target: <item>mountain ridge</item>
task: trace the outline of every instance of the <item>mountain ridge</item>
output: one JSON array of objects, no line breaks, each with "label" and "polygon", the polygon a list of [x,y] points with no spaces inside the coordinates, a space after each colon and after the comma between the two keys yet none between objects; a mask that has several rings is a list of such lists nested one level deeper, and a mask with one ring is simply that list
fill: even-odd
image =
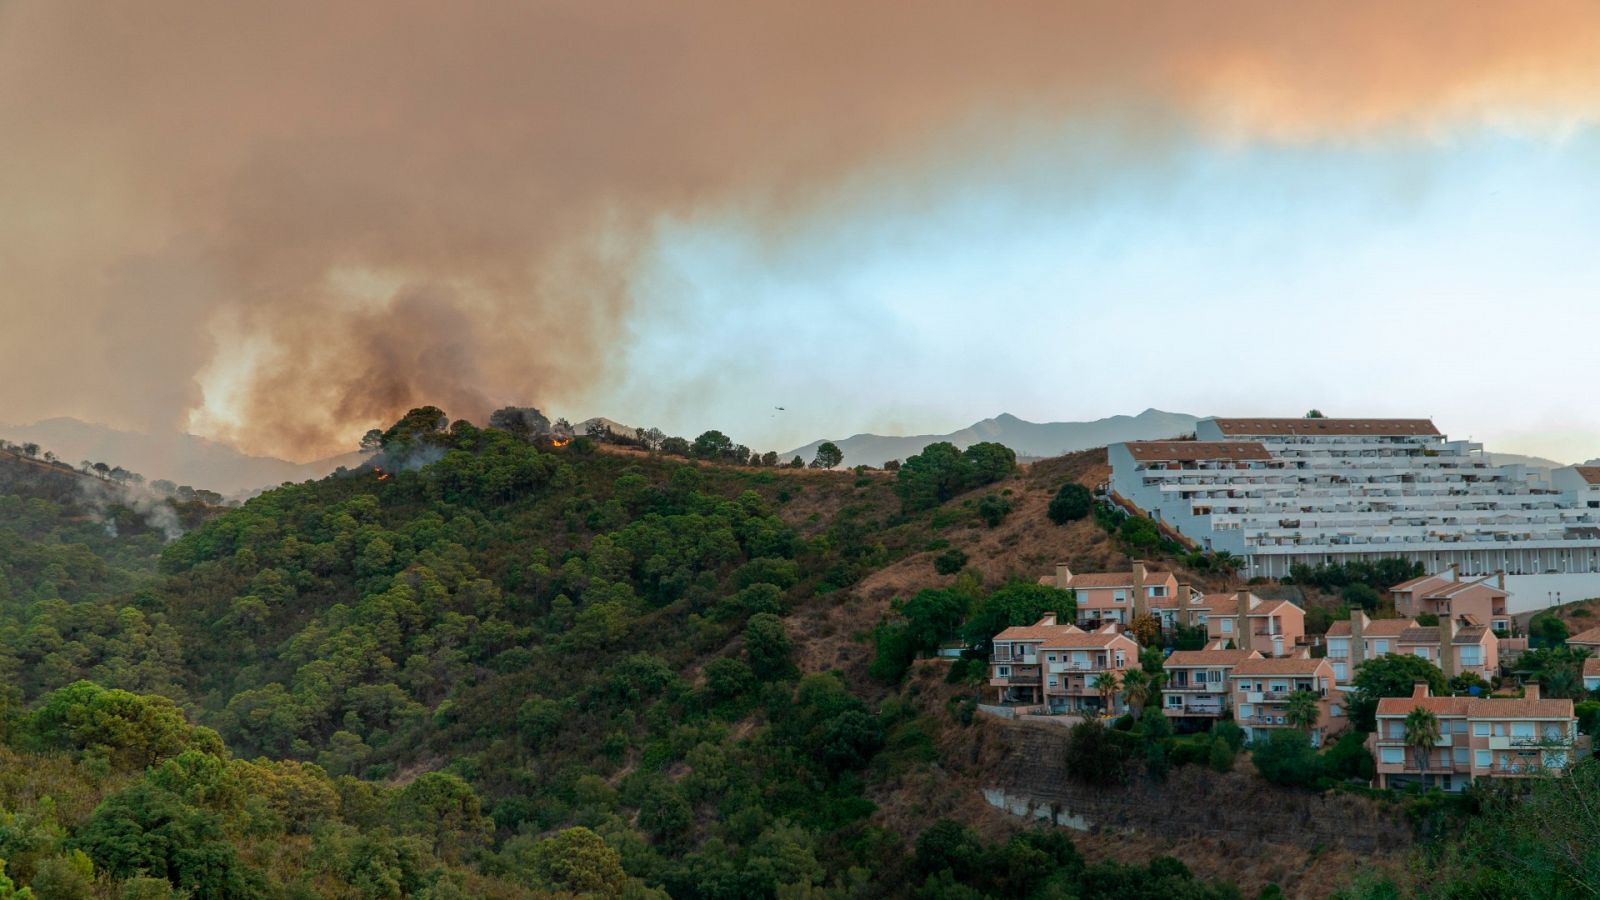
[{"label": "mountain ridge", "polygon": [[[845,466],[861,464],[880,466],[890,460],[908,458],[934,442],[947,441],[961,448],[983,441],[994,441],[1007,445],[1023,458],[1049,457],[1124,441],[1170,438],[1191,432],[1200,417],[1150,408],[1134,416],[1120,415],[1082,422],[1030,422],[1007,412],[981,420],[964,428],[944,434],[884,435],[866,432],[831,441],[844,453]],[[798,455],[809,461],[820,445],[830,439],[822,438],[783,453],[785,459]]]}]

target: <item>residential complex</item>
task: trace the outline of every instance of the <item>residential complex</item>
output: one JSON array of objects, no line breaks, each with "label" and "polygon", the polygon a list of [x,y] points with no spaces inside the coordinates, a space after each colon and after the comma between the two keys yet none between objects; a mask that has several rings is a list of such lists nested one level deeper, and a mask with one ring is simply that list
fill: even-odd
[{"label": "residential complex", "polygon": [[1504,573],[1475,579],[1461,579],[1458,567],[1453,565],[1442,574],[1427,575],[1398,584],[1390,589],[1397,613],[1405,618],[1428,614],[1439,616],[1472,616],[1477,622],[1487,623],[1495,632],[1506,633],[1510,630],[1511,618],[1507,611],[1508,592],[1504,589]]},{"label": "residential complex", "polygon": [[1366,660],[1390,653],[1414,655],[1426,659],[1441,669],[1447,677],[1470,672],[1490,682],[1498,673],[1500,640],[1493,630],[1467,616],[1443,616],[1438,626],[1420,626],[1413,618],[1370,620],[1363,612],[1357,611],[1346,621],[1333,623],[1326,635],[1326,657],[1332,666],[1337,684],[1350,684],[1356,667]]},{"label": "residential complex", "polygon": [[[1521,777],[1566,771],[1587,748],[1588,738],[1579,736],[1572,700],[1541,699],[1538,684],[1526,685],[1524,698],[1432,697],[1426,684],[1419,684],[1410,698],[1381,698],[1377,708],[1377,729],[1366,741],[1377,762],[1377,787],[1389,787],[1411,781],[1457,792],[1481,776]],[[1408,735],[1407,719],[1418,708],[1431,713],[1438,733],[1419,738],[1425,730],[1414,722]]]},{"label": "residential complex", "polygon": [[1115,681],[1123,670],[1139,667],[1139,645],[1114,622],[1090,632],[1075,626],[1057,624],[1055,614],[1048,614],[1033,625],[1007,628],[993,638],[990,685],[996,689],[999,703],[1020,703],[1045,707],[1054,712],[1100,711],[1109,699],[1111,712],[1126,708],[1119,690],[1107,698],[1102,691],[1102,677]]},{"label": "residential complex", "polygon": [[1316,700],[1317,720],[1308,730],[1313,746],[1320,746],[1325,739],[1344,730],[1348,723],[1340,691],[1336,688],[1332,666],[1327,659],[1290,657],[1278,659],[1246,659],[1237,663],[1229,675],[1235,721],[1244,729],[1247,740],[1255,740],[1270,730],[1302,727],[1291,714],[1291,696],[1302,691],[1311,693]]},{"label": "residential complex", "polygon": [[1097,628],[1106,623],[1128,624],[1139,615],[1150,612],[1161,618],[1165,629],[1180,620],[1179,612],[1185,604],[1192,604],[1199,594],[1186,586],[1180,586],[1174,574],[1148,569],[1143,563],[1133,563],[1130,572],[1074,574],[1066,563],[1057,563],[1054,576],[1040,577],[1039,583],[1075,592],[1077,607],[1077,623],[1084,628]]},{"label": "residential complex", "polygon": [[1216,641],[1199,651],[1173,651],[1165,660],[1166,683],[1163,689],[1162,711],[1171,719],[1215,720],[1231,709],[1229,677],[1237,665],[1243,661],[1263,659],[1260,653],[1245,649],[1225,649],[1223,641]]},{"label": "residential complex", "polygon": [[1196,424],[1196,440],[1131,442],[1109,447],[1112,494],[1202,547],[1243,556],[1248,576],[1282,577],[1294,566],[1399,557],[1424,563],[1432,572],[1454,565],[1467,576],[1600,572],[1600,470],[1557,470],[1546,483],[1540,471],[1519,465],[1495,465],[1475,442],[1448,439],[1427,419],[1208,418]]}]

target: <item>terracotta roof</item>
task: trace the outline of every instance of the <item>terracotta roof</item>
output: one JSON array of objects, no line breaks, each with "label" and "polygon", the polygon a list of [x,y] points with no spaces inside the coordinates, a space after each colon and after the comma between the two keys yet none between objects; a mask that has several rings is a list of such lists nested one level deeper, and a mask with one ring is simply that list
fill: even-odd
[{"label": "terracotta roof", "polygon": [[1239,649],[1207,649],[1195,651],[1176,651],[1168,656],[1163,664],[1167,667],[1216,666],[1233,666],[1248,659],[1261,657],[1256,651]]},{"label": "terracotta roof", "polygon": [[1050,639],[1058,635],[1076,632],[1084,633],[1082,629],[1072,625],[1042,625],[1037,624],[1026,626],[1011,626],[994,636],[994,641],[1030,641]]},{"label": "terracotta roof", "polygon": [[1329,665],[1325,659],[1311,659],[1294,657],[1245,660],[1237,664],[1232,674],[1235,677],[1261,675],[1265,676],[1282,675],[1314,675],[1324,667]]},{"label": "terracotta roof", "polygon": [[[1418,626],[1405,629],[1400,635],[1398,641],[1403,644],[1432,644],[1437,645],[1440,641],[1440,626]],[[1479,644],[1489,629],[1482,625],[1459,627],[1451,643],[1456,644]]]},{"label": "terracotta roof", "polygon": [[1390,592],[1403,592],[1411,590],[1418,586],[1436,580],[1443,582],[1452,580],[1440,575],[1425,574],[1400,583],[1395,585],[1390,588]]},{"label": "terracotta roof", "polygon": [[1459,716],[1467,715],[1470,698],[1462,697],[1428,697],[1381,698],[1378,702],[1376,716],[1403,716],[1420,707],[1436,715]]},{"label": "terracotta roof", "polygon": [[[1368,622],[1363,632],[1363,637],[1397,638],[1408,628],[1417,627],[1413,619],[1379,619]],[[1351,637],[1352,633],[1349,620],[1342,620],[1332,624],[1326,634],[1327,637]]]},{"label": "terracotta roof", "polygon": [[1582,675],[1585,677],[1600,677],[1600,657],[1589,657],[1584,660],[1583,664]]},{"label": "terracotta roof", "polygon": [[1470,699],[1467,709],[1468,715],[1475,718],[1554,718],[1571,719],[1574,714],[1574,704],[1570,699],[1544,699],[1534,700],[1519,698]]},{"label": "terracotta roof", "polygon": [[1291,607],[1298,610],[1298,606],[1290,601],[1282,599],[1266,600],[1248,612],[1248,616],[1269,615],[1279,612],[1284,607]]},{"label": "terracotta roof", "polygon": [[1600,626],[1598,626],[1571,636],[1566,640],[1566,644],[1600,645]]},{"label": "terracotta roof", "polygon": [[1215,418],[1214,422],[1223,434],[1233,436],[1278,435],[1300,434],[1311,435],[1439,435],[1440,433],[1429,419],[1283,418]]},{"label": "terracotta roof", "polygon": [[1600,484],[1600,467],[1594,466],[1574,466],[1577,472],[1588,484]]},{"label": "terracotta roof", "polygon": [[1130,635],[1100,631],[1089,633],[1075,628],[1076,633],[1064,633],[1057,637],[1053,637],[1045,641],[1041,646],[1042,650],[1057,649],[1074,649],[1105,648],[1124,638],[1137,648],[1137,643]]},{"label": "terracotta roof", "polygon": [[[1112,588],[1133,586],[1133,571],[1125,572],[1097,573],[1074,573],[1069,580],[1069,586],[1073,588]],[[1162,571],[1146,570],[1145,584],[1165,582],[1170,574]]]},{"label": "terracotta roof", "polygon": [[1269,460],[1273,457],[1260,442],[1146,441],[1125,443],[1131,456],[1136,460],[1165,461],[1237,460]]},{"label": "terracotta roof", "polygon": [[1238,606],[1236,594],[1232,593],[1204,594],[1201,603],[1191,607],[1197,609],[1203,609],[1221,616],[1236,615]]}]

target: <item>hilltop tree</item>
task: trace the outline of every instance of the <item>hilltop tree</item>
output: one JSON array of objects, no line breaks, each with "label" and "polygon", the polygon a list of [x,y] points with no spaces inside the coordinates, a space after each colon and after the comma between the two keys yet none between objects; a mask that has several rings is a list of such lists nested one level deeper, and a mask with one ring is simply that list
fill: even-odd
[{"label": "hilltop tree", "polygon": [[1315,419],[1326,418],[1320,410],[1313,408],[1305,414],[1304,418],[1309,419]]},{"label": "hilltop tree", "polygon": [[444,411],[434,406],[425,406],[410,410],[381,436],[381,447],[387,453],[405,453],[423,444],[435,443],[446,431],[449,426],[449,419]]},{"label": "hilltop tree", "polygon": [[978,650],[982,656],[988,657],[992,651],[992,639],[995,634],[1010,626],[1031,625],[1048,612],[1056,613],[1058,622],[1069,623],[1075,619],[1076,605],[1073,593],[1048,586],[1018,581],[1004,586],[981,601],[963,629],[963,635],[968,646]]},{"label": "hilltop tree", "polygon": [[493,412],[488,421],[488,428],[506,432],[524,440],[529,440],[549,433],[551,425],[547,417],[535,407],[504,407]]},{"label": "hilltop tree", "polygon": [[373,453],[377,452],[382,449],[383,431],[376,428],[367,430],[361,439],[359,445],[360,452]]},{"label": "hilltop tree", "polygon": [[717,430],[708,430],[697,437],[690,448],[689,455],[697,459],[706,460],[718,460],[730,455],[733,450],[734,444],[731,438]]},{"label": "hilltop tree", "polygon": [[811,468],[824,469],[833,469],[842,463],[844,455],[838,446],[831,442],[824,442],[817,448],[814,460],[810,463]]},{"label": "hilltop tree", "polygon": [[40,445],[33,442],[26,442],[21,445],[21,449],[24,455],[30,459],[37,457],[40,451]]},{"label": "hilltop tree", "polygon": [[994,482],[1009,475],[1015,469],[1015,453],[1002,445],[990,442],[976,443],[963,452],[948,442],[935,442],[905,461],[897,472],[896,490],[906,511],[915,511],[940,505],[962,491]]}]

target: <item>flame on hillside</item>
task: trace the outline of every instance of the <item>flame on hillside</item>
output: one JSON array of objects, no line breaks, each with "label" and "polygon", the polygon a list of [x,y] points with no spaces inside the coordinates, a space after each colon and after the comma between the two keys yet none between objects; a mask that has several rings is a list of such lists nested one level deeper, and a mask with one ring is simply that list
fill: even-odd
[{"label": "flame on hillside", "polygon": [[563,447],[571,443],[572,438],[569,437],[565,438],[551,438],[551,446],[556,448]]},{"label": "flame on hillside", "polygon": [[391,474],[380,467],[373,467],[378,481],[385,481],[391,479]]}]

